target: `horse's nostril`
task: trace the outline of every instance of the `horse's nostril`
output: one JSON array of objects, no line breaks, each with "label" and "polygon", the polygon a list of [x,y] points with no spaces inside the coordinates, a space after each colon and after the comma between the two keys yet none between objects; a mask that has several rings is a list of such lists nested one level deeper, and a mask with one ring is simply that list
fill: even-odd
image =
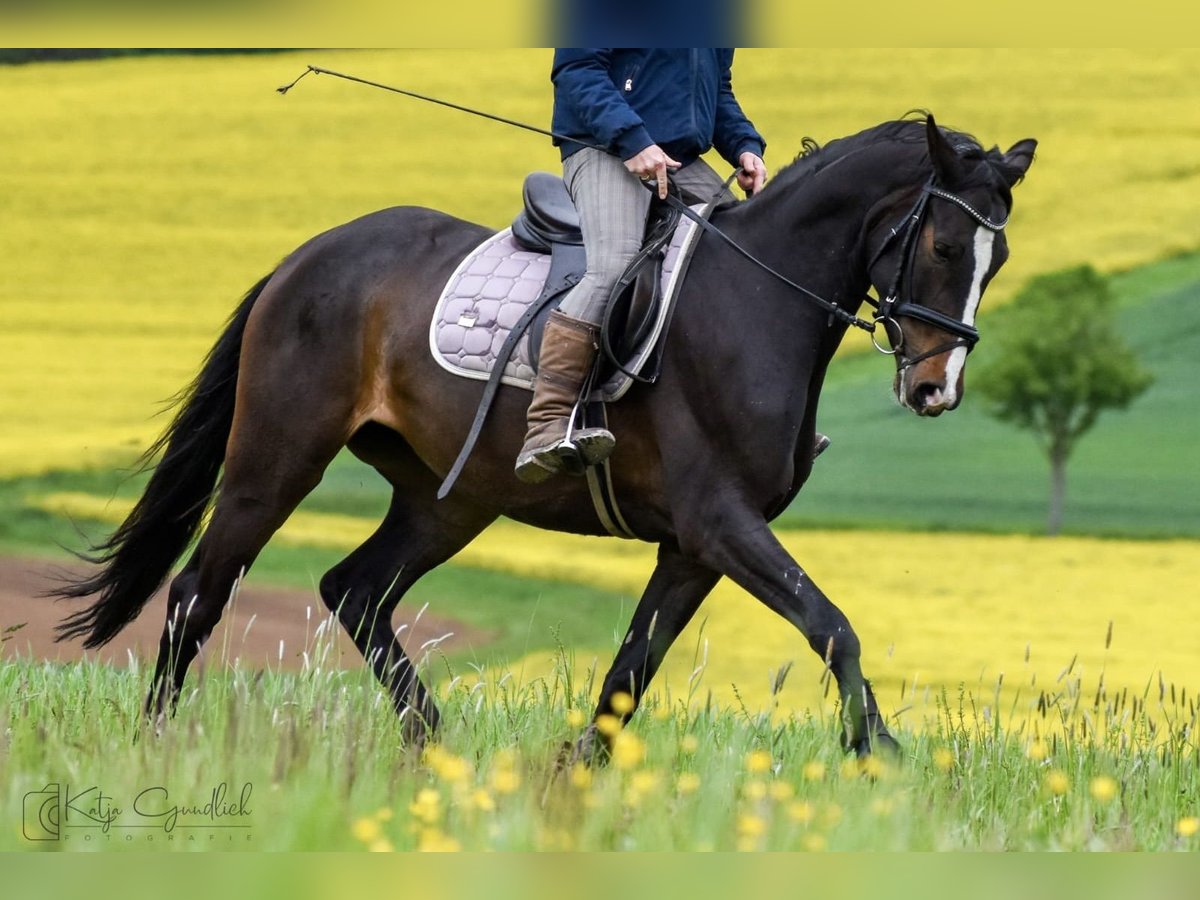
[{"label": "horse's nostril", "polygon": [[915,387],[913,394],[916,409],[935,407],[941,405],[944,399],[943,388],[941,384],[932,382],[922,382]]}]

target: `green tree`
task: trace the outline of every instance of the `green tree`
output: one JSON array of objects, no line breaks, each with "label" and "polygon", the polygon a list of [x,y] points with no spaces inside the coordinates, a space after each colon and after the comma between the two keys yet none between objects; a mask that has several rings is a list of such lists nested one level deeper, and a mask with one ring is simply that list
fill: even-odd
[{"label": "green tree", "polygon": [[1061,530],[1066,494],[1066,465],[1081,436],[1091,429],[1102,411],[1127,407],[1153,380],[1117,330],[1114,314],[1114,299],[1107,281],[1090,264],[1032,278],[1012,302],[990,318],[988,357],[979,368],[975,385],[990,415],[1032,432],[1050,462],[1050,494],[1047,530],[1052,536]]}]

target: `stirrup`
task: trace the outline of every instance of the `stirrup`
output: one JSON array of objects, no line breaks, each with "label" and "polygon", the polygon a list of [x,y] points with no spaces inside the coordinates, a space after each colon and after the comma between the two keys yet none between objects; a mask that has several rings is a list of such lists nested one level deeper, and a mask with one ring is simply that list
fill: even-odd
[{"label": "stirrup", "polygon": [[[600,425],[586,425],[582,428],[577,428],[576,423],[582,416],[586,398],[590,394],[591,385],[595,372],[594,368],[584,385],[568,419],[565,434],[556,450],[563,463],[564,471],[571,475],[582,476],[588,467],[598,465],[608,458],[615,447],[615,438],[607,428]],[[583,447],[574,439],[577,434],[583,435]]]}]

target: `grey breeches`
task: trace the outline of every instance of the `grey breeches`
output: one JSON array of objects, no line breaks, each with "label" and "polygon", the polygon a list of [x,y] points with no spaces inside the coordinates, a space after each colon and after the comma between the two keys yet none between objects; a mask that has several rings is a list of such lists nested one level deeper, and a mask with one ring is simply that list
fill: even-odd
[{"label": "grey breeches", "polygon": [[[651,194],[616,156],[585,147],[564,160],[564,180],[579,212],[587,259],[586,275],[562,301],[561,311],[574,318],[597,324],[601,321],[613,286],[642,245]],[[701,159],[672,174],[685,202],[691,204],[708,201],[722,185],[722,179]],[[734,199],[727,191],[723,199]]]}]

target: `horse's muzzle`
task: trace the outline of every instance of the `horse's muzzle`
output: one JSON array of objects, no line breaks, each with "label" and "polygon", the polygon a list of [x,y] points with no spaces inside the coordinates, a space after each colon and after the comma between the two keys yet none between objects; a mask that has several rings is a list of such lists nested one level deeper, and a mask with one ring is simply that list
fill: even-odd
[{"label": "horse's muzzle", "polygon": [[936,417],[957,407],[961,399],[957,390],[947,390],[945,383],[933,380],[919,380],[910,385],[907,378],[898,372],[895,379],[894,390],[897,398],[901,405],[922,417]]}]

